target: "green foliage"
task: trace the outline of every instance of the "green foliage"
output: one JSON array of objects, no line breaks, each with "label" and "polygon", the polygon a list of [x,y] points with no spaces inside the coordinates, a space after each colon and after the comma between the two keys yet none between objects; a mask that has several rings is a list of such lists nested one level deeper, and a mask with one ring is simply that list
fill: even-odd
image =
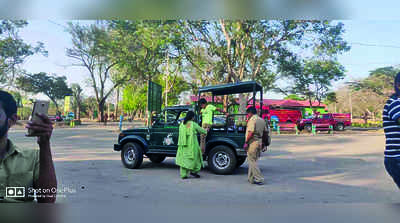
[{"label": "green foliage", "polygon": [[146,110],[147,102],[147,86],[141,87],[140,87],[133,85],[128,85],[124,88],[123,93],[123,98],[121,102],[121,104],[125,112],[127,112],[131,114],[139,110],[145,111]]},{"label": "green foliage", "polygon": [[64,76],[58,77],[60,76],[49,75],[43,72],[35,74],[27,74],[23,76],[18,77],[16,83],[19,88],[27,92],[35,94],[42,93],[46,95],[56,106],[59,111],[59,107],[57,101],[58,100],[63,99],[65,95],[71,93],[71,89],[68,88],[66,81],[66,77]]},{"label": "green foliage", "polygon": [[198,70],[197,75],[199,82],[204,85],[214,81],[221,82],[234,82],[252,79],[261,82],[267,91],[272,89],[279,74],[291,73],[299,68],[299,57],[296,52],[300,49],[312,49],[315,55],[324,58],[349,50],[349,46],[343,39],[343,23],[334,24],[326,21],[304,21],[286,20],[278,21],[274,20],[242,21],[226,21],[221,19],[217,21],[181,21],[182,32],[186,43],[177,48],[185,54],[188,61]]},{"label": "green foliage", "polygon": [[[179,100],[179,95],[183,92],[191,89],[189,85],[184,79],[182,76],[174,75],[167,76],[165,75],[159,75],[156,80],[156,82],[161,84],[164,94],[165,92],[165,88],[168,87],[167,91],[168,103],[169,106],[178,104]],[[167,78],[168,86],[166,86],[166,82],[165,78]],[[165,99],[165,94],[163,95],[164,99]]]},{"label": "green foliage", "polygon": [[28,57],[38,53],[47,56],[47,51],[45,51],[43,43],[39,42],[34,46],[24,42],[19,36],[19,30],[29,24],[25,21],[21,20],[0,20],[0,84],[5,83],[10,86],[12,86],[16,77],[21,73],[24,73],[20,66]]},{"label": "green foliage", "polygon": [[359,81],[353,84],[353,90],[359,91],[362,90],[369,90],[381,96],[388,96],[394,92],[394,85],[393,87],[395,76],[396,78],[396,74],[400,72],[400,68],[390,67],[382,67],[384,68],[379,68],[374,70],[370,72],[369,77]]},{"label": "green foliage", "polygon": [[73,98],[72,103],[72,107],[74,110],[76,114],[78,120],[80,120],[80,115],[82,108],[82,93],[83,89],[81,88],[79,84],[75,83],[73,84],[71,84],[71,90]]},{"label": "green foliage", "polygon": [[333,81],[337,81],[343,79],[345,75],[343,66],[333,59],[334,60],[308,60],[298,64],[298,68],[294,72],[285,74],[285,76],[292,80],[294,82],[292,86],[288,89],[286,91],[306,97],[310,102],[310,107],[312,102],[312,101],[316,100],[321,103],[323,99],[327,97],[327,94],[331,86]]},{"label": "green foliage", "polygon": [[377,122],[360,123],[352,123],[352,127],[365,128],[382,128],[383,126],[383,125],[382,121],[379,121]]},{"label": "green foliage", "polygon": [[326,96],[325,98],[325,102],[326,104],[337,103],[338,99],[337,98],[336,92],[329,92],[324,96]]},{"label": "green foliage", "polygon": [[287,99],[293,100],[302,101],[306,99],[295,94],[291,94],[287,96],[283,99],[289,100]]},{"label": "green foliage", "polygon": [[69,32],[72,37],[73,46],[67,50],[67,56],[72,58],[79,62],[79,65],[85,67],[89,73],[89,82],[94,91],[98,109],[99,110],[98,117],[99,120],[104,121],[104,108],[107,99],[114,90],[116,88],[129,79],[127,74],[111,77],[111,69],[117,65],[117,61],[113,60],[112,56],[115,49],[113,39],[111,35],[111,31],[105,22],[97,22],[96,24],[86,25],[88,26],[70,23],[67,31]]},{"label": "green foliage", "polygon": [[95,114],[97,111],[97,101],[95,97],[86,97],[82,99],[81,110],[83,113],[91,119],[92,119]]},{"label": "green foliage", "polygon": [[132,75],[131,77],[136,80],[137,84],[144,84],[161,74],[159,67],[168,59],[173,60],[176,64],[181,65],[181,58],[174,52],[174,43],[179,44],[176,26],[176,22],[164,21],[111,21],[109,25],[113,39],[113,49],[112,58],[118,62],[117,71],[121,74],[126,73]]}]

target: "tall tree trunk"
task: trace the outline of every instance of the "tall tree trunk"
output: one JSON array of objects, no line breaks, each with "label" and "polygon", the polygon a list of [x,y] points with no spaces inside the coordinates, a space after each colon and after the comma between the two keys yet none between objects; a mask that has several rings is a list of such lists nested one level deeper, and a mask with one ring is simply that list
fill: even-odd
[{"label": "tall tree trunk", "polygon": [[77,113],[76,113],[78,121],[82,120],[81,119],[81,113],[80,115],[81,111],[81,107],[80,109],[81,105],[79,104],[78,103],[77,109]]},{"label": "tall tree trunk", "polygon": [[121,89],[117,88],[117,93],[115,106],[114,115],[115,118],[113,119],[118,119],[119,115],[118,117],[119,107],[119,105],[118,107],[119,103],[119,96],[120,90]]},{"label": "tall tree trunk", "polygon": [[[56,107],[56,111],[58,112],[59,110],[59,106],[55,100],[52,100]],[[67,115],[66,113],[65,115]]]},{"label": "tall tree trunk", "polygon": [[107,118],[110,119],[110,103],[107,103]]},{"label": "tall tree trunk", "polygon": [[104,122],[104,111],[105,101],[104,99],[102,100],[98,103],[98,121],[100,122]]},{"label": "tall tree trunk", "polygon": [[77,111],[78,109],[76,105],[74,108],[74,113],[76,118],[77,118],[77,114],[78,116]]}]

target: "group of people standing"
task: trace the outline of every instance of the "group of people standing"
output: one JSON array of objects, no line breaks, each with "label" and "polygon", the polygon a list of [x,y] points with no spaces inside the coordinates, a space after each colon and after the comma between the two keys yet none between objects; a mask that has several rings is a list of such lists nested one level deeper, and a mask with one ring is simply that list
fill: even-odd
[{"label": "group of people standing", "polygon": [[[205,99],[200,99],[199,103],[201,107],[202,123],[201,127],[194,121],[195,115],[193,111],[189,111],[179,127],[178,149],[176,159],[176,163],[180,168],[180,175],[182,179],[188,179],[189,175],[190,175],[196,178],[200,178],[199,172],[203,166],[203,153],[205,152],[207,135],[211,128],[213,123],[213,116],[214,112],[218,111],[228,116],[229,114],[220,109],[216,108],[214,105],[208,104]],[[267,145],[264,144],[265,140],[263,140],[269,131],[269,127],[265,121],[257,115],[257,110],[253,107],[247,108],[247,127],[244,148],[247,152],[247,156],[249,167],[248,176],[248,180],[251,184],[262,185],[264,184],[264,178],[257,164],[257,160],[260,158],[261,152],[266,151]],[[197,134],[201,134],[200,139],[200,146],[197,138]]]}]

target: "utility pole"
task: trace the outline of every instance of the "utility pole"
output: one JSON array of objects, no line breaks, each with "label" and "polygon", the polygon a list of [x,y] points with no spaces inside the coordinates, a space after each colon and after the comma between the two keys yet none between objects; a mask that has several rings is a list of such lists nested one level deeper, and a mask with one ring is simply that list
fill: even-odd
[{"label": "utility pole", "polygon": [[118,107],[119,103],[119,99],[120,89],[119,87],[116,89],[117,93],[116,91],[117,95],[116,93],[116,99],[114,113],[114,117],[116,120],[119,116],[118,115],[119,110],[118,112],[119,105]]},{"label": "utility pole", "polygon": [[165,83],[165,107],[169,106],[168,105],[168,99],[169,85],[168,81],[169,75],[169,57],[167,53],[167,66],[166,70]]},{"label": "utility pole", "polygon": [[351,89],[349,89],[349,98],[350,112],[350,116],[352,122],[353,113],[352,100],[352,98]]},{"label": "utility pole", "polygon": [[[167,85],[169,85],[168,81],[169,75],[169,56],[167,52],[167,63],[165,79],[165,109],[168,105],[168,90],[169,86]],[[167,112],[165,112],[165,123],[167,123]]]},{"label": "utility pole", "polygon": [[352,86],[353,86],[358,83],[355,81],[349,81],[344,83],[348,85],[349,96],[349,100],[350,114],[351,122],[352,120],[353,114],[352,99]]}]

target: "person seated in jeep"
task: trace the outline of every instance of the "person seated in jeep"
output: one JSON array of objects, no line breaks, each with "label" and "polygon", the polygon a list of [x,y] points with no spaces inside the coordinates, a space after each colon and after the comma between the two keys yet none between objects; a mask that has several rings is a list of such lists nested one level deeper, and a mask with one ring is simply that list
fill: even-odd
[{"label": "person seated in jeep", "polygon": [[[202,115],[202,128],[204,128],[207,132],[208,135],[208,133],[212,126],[213,122],[213,113],[216,111],[220,112],[226,115],[229,115],[229,113],[228,113],[223,110],[218,108],[211,104],[208,104],[206,99],[202,98],[199,102],[200,102],[201,111],[200,112]],[[205,151],[206,143],[206,139],[207,135],[201,135],[201,149],[204,154]]]}]

